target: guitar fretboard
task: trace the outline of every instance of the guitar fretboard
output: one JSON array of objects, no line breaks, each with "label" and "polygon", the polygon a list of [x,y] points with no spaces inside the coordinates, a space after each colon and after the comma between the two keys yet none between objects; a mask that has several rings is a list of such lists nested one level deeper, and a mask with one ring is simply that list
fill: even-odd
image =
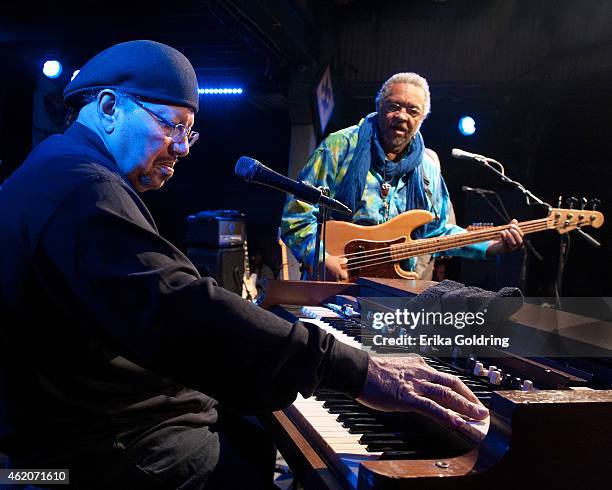
[{"label": "guitar fretboard", "polygon": [[[494,239],[498,237],[501,231],[509,229],[511,225],[507,224],[476,231],[443,237],[415,240],[405,244],[391,245],[391,252],[394,259],[405,259],[411,257],[457,248]],[[519,228],[526,234],[533,233],[545,230],[549,228],[549,220],[546,218],[519,223]]]}]

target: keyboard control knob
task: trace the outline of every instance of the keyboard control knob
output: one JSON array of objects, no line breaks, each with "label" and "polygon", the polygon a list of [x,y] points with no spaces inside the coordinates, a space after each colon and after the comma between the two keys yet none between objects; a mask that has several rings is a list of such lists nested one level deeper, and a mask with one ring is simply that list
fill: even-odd
[{"label": "keyboard control knob", "polygon": [[529,380],[524,380],[522,385],[521,388],[522,391],[534,391],[533,382]]},{"label": "keyboard control knob", "polygon": [[353,316],[355,312],[354,311],[353,306],[349,304],[345,304],[342,308],[342,313],[347,316]]},{"label": "keyboard control knob", "polygon": [[488,376],[489,374],[489,382],[494,385],[501,385],[502,379],[502,375],[501,371],[497,370],[490,370]]},{"label": "keyboard control knob", "polygon": [[486,376],[488,375],[488,371],[484,369],[484,366],[482,362],[476,362],[475,366],[474,367],[473,374],[477,376]]}]

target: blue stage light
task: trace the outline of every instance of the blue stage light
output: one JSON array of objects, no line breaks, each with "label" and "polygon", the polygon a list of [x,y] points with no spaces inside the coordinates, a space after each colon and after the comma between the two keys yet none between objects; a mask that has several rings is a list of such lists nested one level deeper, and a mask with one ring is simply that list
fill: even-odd
[{"label": "blue stage light", "polygon": [[464,116],[460,118],[458,125],[460,131],[464,136],[468,136],[474,134],[476,130],[476,126],[475,121],[472,117],[468,116]]},{"label": "blue stage light", "polygon": [[202,95],[238,95],[243,94],[243,88],[236,88],[228,87],[226,88],[202,88],[198,89],[198,93]]},{"label": "blue stage light", "polygon": [[49,60],[44,62],[43,69],[43,74],[49,78],[53,79],[59,77],[62,72],[62,66],[60,62],[56,60]]}]

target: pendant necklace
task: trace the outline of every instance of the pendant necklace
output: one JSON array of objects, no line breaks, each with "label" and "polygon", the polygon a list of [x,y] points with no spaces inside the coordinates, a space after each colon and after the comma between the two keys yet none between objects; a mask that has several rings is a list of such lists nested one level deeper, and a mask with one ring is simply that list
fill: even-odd
[{"label": "pendant necklace", "polygon": [[383,168],[383,182],[380,189],[380,195],[383,199],[384,215],[384,221],[387,222],[389,215],[389,206],[388,197],[391,187],[390,183],[386,181],[386,164]]}]

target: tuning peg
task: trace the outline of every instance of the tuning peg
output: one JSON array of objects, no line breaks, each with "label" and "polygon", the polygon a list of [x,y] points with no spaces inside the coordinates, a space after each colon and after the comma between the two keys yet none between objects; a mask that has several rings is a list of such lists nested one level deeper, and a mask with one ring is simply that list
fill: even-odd
[{"label": "tuning peg", "polygon": [[584,197],[582,197],[580,201],[581,205],[581,210],[584,210],[587,203],[588,202],[586,198]]},{"label": "tuning peg", "polygon": [[578,200],[577,198],[572,196],[573,197],[570,197],[566,198],[566,203],[569,209],[574,209],[574,206],[576,206],[578,202]]},{"label": "tuning peg", "polygon": [[589,200],[589,205],[594,212],[601,203],[601,201],[600,200],[596,198],[593,198]]},{"label": "tuning peg", "polygon": [[559,195],[558,200],[558,206],[556,207],[561,208],[562,204],[563,196],[561,195]]}]

